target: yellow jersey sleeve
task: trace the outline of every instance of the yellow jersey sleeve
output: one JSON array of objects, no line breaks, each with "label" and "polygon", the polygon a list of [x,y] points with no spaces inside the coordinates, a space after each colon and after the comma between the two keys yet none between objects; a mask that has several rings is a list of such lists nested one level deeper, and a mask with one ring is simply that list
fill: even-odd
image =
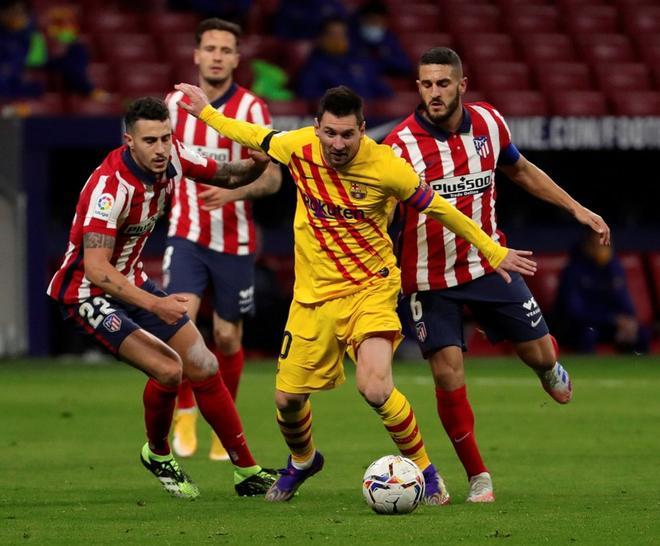
[{"label": "yellow jersey sleeve", "polygon": [[283,137],[290,133],[274,131],[270,128],[224,116],[209,104],[201,112],[199,118],[211,127],[228,138],[248,148],[263,151],[276,160],[286,165],[289,161],[291,154],[291,149],[287,144],[289,139]]},{"label": "yellow jersey sleeve", "polygon": [[420,181],[416,172],[405,160],[397,156],[392,152],[386,169],[387,177],[387,185],[394,194],[408,206],[412,207],[446,226],[450,230],[475,246],[484,256],[493,268],[497,268],[501,263],[508,253],[508,249],[500,245],[489,237],[473,220],[462,213],[445,199],[437,194],[428,186]]}]

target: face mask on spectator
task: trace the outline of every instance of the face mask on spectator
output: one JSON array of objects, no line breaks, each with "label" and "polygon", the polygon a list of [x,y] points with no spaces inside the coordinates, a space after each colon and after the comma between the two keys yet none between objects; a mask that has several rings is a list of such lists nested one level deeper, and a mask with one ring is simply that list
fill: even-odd
[{"label": "face mask on spectator", "polygon": [[360,32],[364,40],[371,44],[380,42],[383,38],[385,34],[386,30],[384,27],[375,25],[364,25],[360,27]]}]

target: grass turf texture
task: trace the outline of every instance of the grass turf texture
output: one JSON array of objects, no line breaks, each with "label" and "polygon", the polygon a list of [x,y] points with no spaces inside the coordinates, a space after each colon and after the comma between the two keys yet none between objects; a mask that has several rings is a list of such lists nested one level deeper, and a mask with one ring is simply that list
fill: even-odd
[{"label": "grass turf texture", "polygon": [[[660,359],[654,357],[571,358],[565,360],[575,385],[575,400],[563,408],[549,399],[532,373],[514,359],[468,359],[468,387],[477,418],[477,433],[484,458],[494,477],[497,502],[491,505],[466,505],[467,481],[437,418],[431,378],[423,362],[396,362],[395,381],[414,406],[430,455],[447,482],[454,501],[449,507],[421,507],[411,515],[390,517],[374,515],[361,498],[361,477],[368,463],[395,450],[377,417],[356,393],[350,364],[347,385],[313,397],[314,439],[326,457],[326,469],[306,483],[290,503],[270,504],[259,498],[238,498],[233,491],[231,465],[207,460],[209,437],[207,424],[200,425],[200,451],[182,464],[200,486],[202,497],[193,502],[169,497],[138,461],[144,439],[141,400],[144,377],[118,362],[90,366],[78,362],[32,361],[0,361],[0,544],[310,544],[399,544],[408,542],[434,544],[660,544]],[[247,363],[238,402],[252,451],[262,465],[282,467],[287,453],[274,420],[272,397],[274,363]]]}]

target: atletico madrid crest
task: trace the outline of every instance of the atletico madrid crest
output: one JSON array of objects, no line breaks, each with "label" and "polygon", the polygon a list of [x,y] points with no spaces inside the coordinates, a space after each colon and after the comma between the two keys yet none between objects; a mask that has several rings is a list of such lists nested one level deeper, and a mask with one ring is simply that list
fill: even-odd
[{"label": "atletico madrid crest", "polygon": [[427,332],[426,327],[424,322],[419,322],[415,324],[417,338],[420,342],[424,342],[427,336]]},{"label": "atletico madrid crest", "polygon": [[108,331],[113,333],[118,331],[121,327],[122,323],[121,319],[114,313],[113,313],[104,318],[103,325]]},{"label": "atletico madrid crest", "polygon": [[351,183],[350,194],[352,198],[357,199],[365,199],[367,192],[366,187],[361,184],[353,182]]},{"label": "atletico madrid crest", "polygon": [[487,158],[490,153],[490,147],[488,141],[488,136],[480,136],[478,137],[474,137],[473,141],[474,141],[475,148],[479,156],[483,158]]}]

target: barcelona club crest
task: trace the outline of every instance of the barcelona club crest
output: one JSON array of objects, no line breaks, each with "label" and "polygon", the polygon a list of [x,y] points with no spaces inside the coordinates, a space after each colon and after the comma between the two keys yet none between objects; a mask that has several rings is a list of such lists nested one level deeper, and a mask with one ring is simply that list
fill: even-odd
[{"label": "barcelona club crest", "polygon": [[353,182],[351,183],[350,194],[352,198],[357,199],[363,199],[366,197],[367,191],[365,186],[361,184]]},{"label": "barcelona club crest", "polygon": [[473,139],[476,151],[480,157],[485,158],[489,157],[490,151],[490,147],[488,141],[488,136],[480,136]]}]

